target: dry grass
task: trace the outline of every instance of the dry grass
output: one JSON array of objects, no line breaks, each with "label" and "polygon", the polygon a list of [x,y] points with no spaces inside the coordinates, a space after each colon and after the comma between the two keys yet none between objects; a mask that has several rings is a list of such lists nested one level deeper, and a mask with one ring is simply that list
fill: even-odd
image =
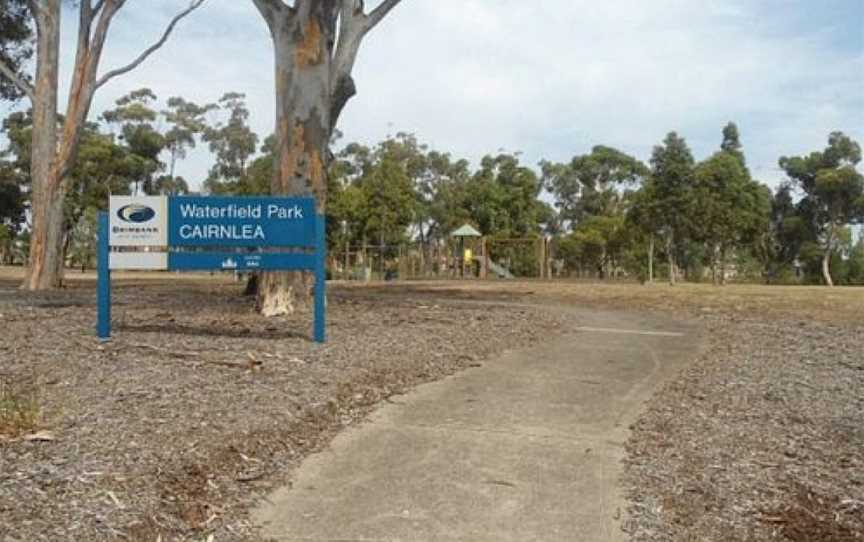
[{"label": "dry grass", "polygon": [[[564,304],[640,310],[661,310],[699,314],[718,312],[750,316],[757,314],[770,318],[807,319],[829,322],[864,321],[864,287],[774,286],[747,284],[734,284],[720,287],[709,284],[680,283],[673,287],[659,283],[644,285],[632,283],[569,281],[439,281],[408,283],[407,289],[419,292],[432,292],[470,299],[478,298],[546,301]],[[405,292],[405,283],[376,286],[379,292]]]},{"label": "dry grass", "polygon": [[[154,273],[115,273],[117,338],[106,347],[92,341],[94,274],[69,271],[66,291],[35,295],[16,290],[22,269],[0,268],[0,356],[19,377],[39,363],[57,382],[46,382],[45,410],[65,409],[54,425],[59,439],[47,444],[19,442],[0,448],[0,461],[16,468],[0,472],[0,524],[15,525],[24,540],[56,540],[71,526],[78,529],[71,539],[118,538],[153,541],[161,532],[192,541],[214,532],[220,540],[256,540],[243,512],[253,493],[279,481],[272,473],[281,472],[324,444],[341,427],[359,421],[374,404],[419,382],[433,380],[512,346],[523,346],[555,329],[541,313],[491,309],[489,301],[668,311],[683,319],[698,317],[713,339],[709,351],[651,401],[628,442],[633,531],[636,540],[862,540],[864,441],[861,426],[864,367],[861,354],[864,288],[844,288],[687,284],[677,286],[565,281],[452,281],[339,285],[331,290],[331,344],[320,348],[282,328],[309,330],[306,318],[264,324],[238,297],[230,275]],[[38,394],[28,395],[18,382],[15,388],[0,388],[0,406],[8,395],[10,419],[23,420],[39,410]],[[81,479],[81,472],[113,473],[98,479]],[[58,457],[66,461],[53,471],[41,468]],[[37,332],[36,324],[50,325],[51,333]]]},{"label": "dry grass", "polygon": [[16,438],[34,431],[38,428],[41,418],[40,399],[37,386],[33,379],[20,379],[16,380],[5,376],[0,376],[0,439],[7,438]]},{"label": "dry grass", "polygon": [[241,297],[242,284],[232,283],[231,276],[156,274],[117,274],[114,295],[114,340],[104,345],[94,340],[95,296],[93,277],[70,271],[66,289],[54,292],[23,292],[13,272],[0,281],[0,372],[17,381],[37,374],[44,420],[36,434],[0,441],[0,540],[79,540],[200,540],[260,541],[244,512],[271,488],[288,483],[289,471],[307,455],[324,447],[338,430],[361,422],[375,405],[420,383],[435,380],[495,357],[505,348],[521,348],[558,331],[557,317],[529,308],[491,307],[487,304],[450,304],[445,300],[409,294],[372,300],[337,287],[330,288],[327,345],[310,342],[311,314],[265,320],[253,311],[253,300]]},{"label": "dry grass", "polygon": [[864,417],[864,359],[861,352],[864,328],[856,323],[819,322],[713,315],[703,319],[709,348],[680,375],[654,396],[632,430],[627,446],[625,486],[630,500],[628,530],[633,540],[655,542],[672,540],[729,541],[779,540],[791,542],[864,540],[864,428],[859,421]]},{"label": "dry grass", "polygon": [[[559,280],[473,281],[419,281],[365,284],[333,282],[342,286],[373,294],[402,296],[406,293],[429,294],[473,300],[540,300],[558,303],[638,310],[686,311],[690,313],[709,313],[713,312],[736,313],[747,316],[757,314],[768,317],[799,318],[831,322],[864,321],[864,287],[782,286],[754,284],[732,284],[720,287],[705,283],[680,283],[673,287],[661,282],[643,285],[628,282]],[[114,272],[113,277],[117,284],[160,281],[211,281],[217,285],[233,282],[233,277],[226,274],[141,272]],[[73,288],[95,280],[95,273],[68,270],[65,281]],[[0,280],[23,280],[23,269],[19,267],[0,267]]]}]

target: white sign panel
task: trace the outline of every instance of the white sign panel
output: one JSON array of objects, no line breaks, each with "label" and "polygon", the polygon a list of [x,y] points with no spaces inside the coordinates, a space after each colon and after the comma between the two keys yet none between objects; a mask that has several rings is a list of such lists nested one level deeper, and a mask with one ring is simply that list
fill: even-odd
[{"label": "white sign panel", "polygon": [[110,201],[109,226],[110,230],[109,243],[111,247],[163,247],[167,246],[168,217],[167,208],[167,196],[111,196]]},{"label": "white sign panel", "polygon": [[168,254],[165,252],[111,252],[109,256],[109,268],[113,270],[117,269],[130,270],[167,270],[168,266]]}]

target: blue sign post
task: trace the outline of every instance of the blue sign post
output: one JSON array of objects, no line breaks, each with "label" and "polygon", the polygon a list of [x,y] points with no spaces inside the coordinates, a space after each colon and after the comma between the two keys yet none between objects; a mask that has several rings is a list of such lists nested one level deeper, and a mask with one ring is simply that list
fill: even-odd
[{"label": "blue sign post", "polygon": [[[124,200],[115,217],[101,213],[99,219],[99,240],[98,337],[103,340],[110,339],[110,270],[119,268],[162,269],[181,271],[310,271],[315,273],[314,312],[314,340],[321,343],[325,341],[326,237],[325,216],[316,213],[314,198],[252,197],[168,197],[154,208]],[[122,241],[126,235],[134,240],[121,246],[142,246],[141,238],[151,235],[158,236],[166,231],[167,236],[153,238],[167,239],[167,254],[159,254],[166,247],[158,247],[156,252],[114,252],[116,262],[110,258],[113,235]],[[168,209],[160,218],[159,207]]]},{"label": "blue sign post", "polygon": [[107,213],[101,211],[98,216],[98,238],[97,261],[97,337],[104,342],[110,338],[111,328],[111,283],[109,233],[109,218]]}]

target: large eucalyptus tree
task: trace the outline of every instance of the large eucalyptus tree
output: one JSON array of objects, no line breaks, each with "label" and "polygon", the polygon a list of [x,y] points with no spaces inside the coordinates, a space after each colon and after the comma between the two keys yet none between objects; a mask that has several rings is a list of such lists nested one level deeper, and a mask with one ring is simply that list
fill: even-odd
[{"label": "large eucalyptus tree", "polygon": [[99,75],[100,63],[110,27],[115,17],[129,2],[125,0],[78,0],[78,26],[77,49],[72,70],[72,78],[66,103],[66,111],[61,127],[58,106],[61,15],[61,0],[26,0],[29,15],[36,32],[36,67],[34,77],[23,75],[0,58],[0,74],[17,87],[31,101],[33,112],[33,125],[31,171],[32,182],[31,205],[32,230],[30,248],[30,264],[23,288],[35,290],[56,288],[62,279],[63,264],[62,251],[64,224],[63,202],[70,185],[69,174],[73,169],[83,132],[95,92],[112,79],[133,70],[164,45],[178,22],[201,6],[205,0],[193,0],[170,21],[159,39],[128,64]]},{"label": "large eucalyptus tree", "polygon": [[864,223],[864,176],[856,169],[862,158],[861,145],[840,131],[829,134],[828,145],[824,151],[813,152],[805,156],[779,158],[779,164],[789,178],[803,191],[804,197],[798,205],[799,213],[807,219],[822,248],[822,273],[825,285],[834,286],[830,268],[831,259],[838,247],[842,229],[850,224]]},{"label": "large eucalyptus tree", "polygon": [[[274,43],[276,102],[275,129],[276,149],[271,190],[272,194],[315,195],[321,212],[326,204],[326,179],[331,135],[344,106],[357,93],[352,73],[359,49],[364,38],[401,0],[384,0],[367,13],[363,0],[295,0],[291,5],[279,0],[252,0],[268,25]],[[300,273],[268,273],[263,276],[259,286],[258,303],[261,313],[270,316],[293,312],[298,305],[309,303],[309,281]]]}]

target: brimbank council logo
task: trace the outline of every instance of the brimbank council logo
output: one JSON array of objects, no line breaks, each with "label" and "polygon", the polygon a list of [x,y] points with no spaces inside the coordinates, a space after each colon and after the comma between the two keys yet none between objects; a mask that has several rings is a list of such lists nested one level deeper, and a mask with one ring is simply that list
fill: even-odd
[{"label": "brimbank council logo", "polygon": [[147,206],[139,204],[132,204],[121,207],[117,212],[118,218],[126,222],[133,223],[142,223],[147,222],[154,218],[156,214],[155,210]]}]

